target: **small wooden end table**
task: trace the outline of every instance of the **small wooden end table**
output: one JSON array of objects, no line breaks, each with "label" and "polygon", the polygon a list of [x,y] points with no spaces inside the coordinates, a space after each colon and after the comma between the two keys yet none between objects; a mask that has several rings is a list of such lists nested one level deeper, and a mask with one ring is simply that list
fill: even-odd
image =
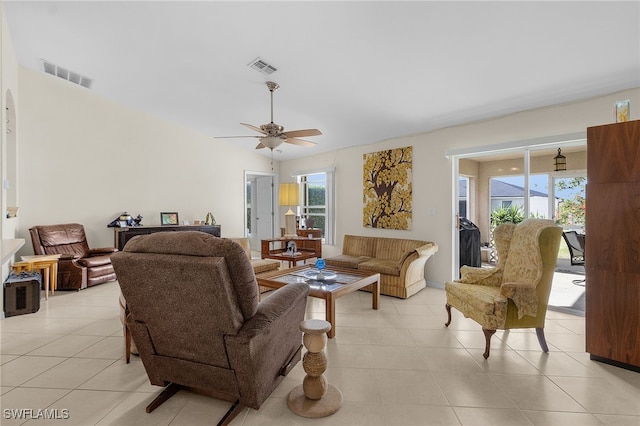
[{"label": "small wooden end table", "polygon": [[300,251],[293,254],[287,254],[286,252],[270,254],[262,258],[284,261],[288,262],[288,267],[291,268],[297,266],[297,262],[302,261],[318,257],[314,253],[302,251]]},{"label": "small wooden end table", "polygon": [[[289,262],[289,267],[296,266],[298,261],[305,261],[312,258],[322,258],[322,238],[304,238],[300,237],[288,238],[274,238],[261,240],[261,259],[273,259]],[[297,247],[295,255],[287,254],[287,243],[293,241]]]},{"label": "small wooden end table", "polygon": [[13,268],[16,273],[19,273],[23,270],[33,271],[34,269],[43,271],[43,282],[45,289],[45,299],[48,299],[49,291],[50,289],[52,295],[57,287],[58,263],[58,259],[62,256],[59,254],[54,255],[39,255],[21,256],[22,262],[18,262],[14,263]]}]

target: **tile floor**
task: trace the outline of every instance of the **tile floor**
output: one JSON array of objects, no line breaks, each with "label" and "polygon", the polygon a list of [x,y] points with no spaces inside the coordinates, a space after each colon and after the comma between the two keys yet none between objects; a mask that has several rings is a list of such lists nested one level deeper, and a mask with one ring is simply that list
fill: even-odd
[{"label": "tile floor", "polygon": [[[545,330],[551,353],[541,353],[534,331],[496,332],[489,360],[482,359],[484,337],[478,325],[456,313],[450,328],[445,327],[444,291],[429,287],[408,300],[382,297],[380,310],[372,311],[370,293],[356,292],[338,300],[337,336],[327,344],[328,380],[343,392],[344,402],[339,412],[324,419],[306,419],[295,415],[287,408],[286,397],[291,389],[301,383],[304,373],[300,363],[258,411],[247,409],[233,421],[232,425],[565,425],[640,425],[640,374],[589,360],[584,350],[584,317],[549,311]],[[149,384],[141,362],[136,356],[128,366],[123,359],[123,343],[118,304],[119,289],[115,282],[76,292],[55,292],[37,313],[7,318],[0,323],[2,425],[186,425],[215,424],[229,407],[229,403],[182,391],[152,413],[146,414],[144,408],[161,389]],[[309,298],[308,317],[324,318],[324,302]],[[33,409],[30,420],[18,419],[13,409]],[[57,415],[58,419],[43,419],[44,414]]]},{"label": "tile floor", "polygon": [[553,310],[581,316],[585,316],[585,293],[586,287],[583,285],[577,285],[572,282],[578,279],[584,279],[584,275],[580,275],[572,273],[560,272],[556,270],[554,274],[551,292],[549,299],[549,309]]}]

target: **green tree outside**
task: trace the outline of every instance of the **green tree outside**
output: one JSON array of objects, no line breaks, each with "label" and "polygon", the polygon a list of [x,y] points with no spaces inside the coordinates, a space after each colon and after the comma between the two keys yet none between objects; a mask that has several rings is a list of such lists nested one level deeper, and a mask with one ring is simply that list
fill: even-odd
[{"label": "green tree outside", "polygon": [[576,195],[571,199],[563,199],[560,203],[556,215],[556,223],[560,225],[579,225],[584,226],[585,222],[585,199],[583,195],[585,193],[586,179],[585,177],[577,177],[558,181],[557,186],[559,190],[578,189]]},{"label": "green tree outside", "polygon": [[490,221],[491,223],[491,228],[493,229],[497,226],[503,223],[512,223],[516,224],[522,222],[525,218],[523,209],[519,206],[515,205],[511,205],[507,207],[496,208],[491,211]]}]

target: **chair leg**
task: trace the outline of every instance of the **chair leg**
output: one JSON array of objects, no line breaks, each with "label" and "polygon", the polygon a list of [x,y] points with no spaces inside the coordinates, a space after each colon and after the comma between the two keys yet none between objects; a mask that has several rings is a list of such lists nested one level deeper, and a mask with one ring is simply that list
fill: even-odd
[{"label": "chair leg", "polygon": [[170,383],[146,408],[146,412],[150,413],[170,398],[178,392],[182,387],[182,386],[172,383]]},{"label": "chair leg", "polygon": [[492,335],[495,334],[496,330],[490,330],[486,329],[483,327],[482,329],[485,336],[486,344],[485,349],[485,353],[484,351],[483,356],[486,360],[489,357],[490,353],[490,343]]},{"label": "chair leg", "polygon": [[575,280],[572,280],[572,283],[575,285],[581,286],[585,286],[586,280],[587,279],[579,279]]},{"label": "chair leg", "polygon": [[[181,385],[170,383],[146,408],[146,412],[150,413],[153,411],[182,389]],[[227,426],[241,413],[245,406],[240,404],[240,400],[236,400],[217,424],[217,426]]]},{"label": "chair leg", "polygon": [[447,304],[445,306],[448,316],[448,319],[446,323],[445,322],[445,326],[449,326],[451,322],[451,305]]},{"label": "chair leg", "polygon": [[131,339],[132,341],[131,333],[126,324],[122,327],[124,328],[125,346],[125,359],[127,364],[130,363],[131,351]]},{"label": "chair leg", "polygon": [[217,424],[217,426],[225,426],[229,425],[231,421],[237,417],[246,406],[239,404],[239,400],[236,400],[231,407],[227,412]]},{"label": "chair leg", "polygon": [[543,328],[536,328],[536,334],[540,345],[543,351],[543,352],[548,353],[549,351],[546,341]]}]

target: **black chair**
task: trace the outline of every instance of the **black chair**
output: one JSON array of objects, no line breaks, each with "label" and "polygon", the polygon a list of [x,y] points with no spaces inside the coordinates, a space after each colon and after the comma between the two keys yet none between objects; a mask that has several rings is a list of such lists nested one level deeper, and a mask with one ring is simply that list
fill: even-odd
[{"label": "black chair", "polygon": [[[576,231],[563,231],[563,237],[568,247],[570,254],[570,262],[572,266],[580,265],[583,266],[585,265],[585,255],[584,236],[579,236]],[[585,279],[581,279],[577,280],[573,280],[572,284],[585,286]]]}]

